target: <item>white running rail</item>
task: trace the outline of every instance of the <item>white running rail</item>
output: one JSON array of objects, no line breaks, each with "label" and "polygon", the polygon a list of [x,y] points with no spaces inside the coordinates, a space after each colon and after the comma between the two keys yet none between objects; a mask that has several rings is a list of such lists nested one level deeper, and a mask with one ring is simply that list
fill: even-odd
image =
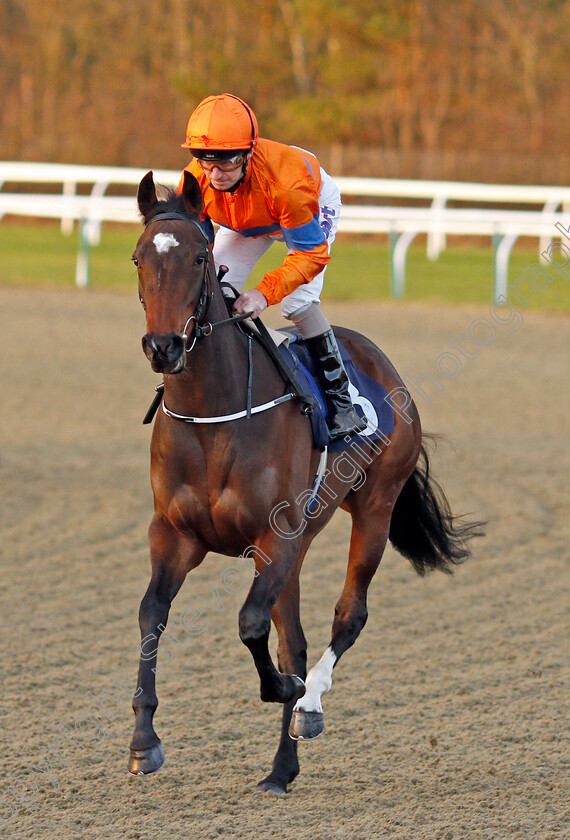
[{"label": "white running rail", "polygon": [[[511,250],[519,235],[539,238],[539,252],[545,251],[556,235],[555,223],[561,222],[567,226],[570,207],[570,187],[505,185],[438,181],[425,181],[339,177],[335,179],[345,199],[350,197],[430,202],[422,206],[344,204],[338,231],[349,233],[388,234],[392,243],[392,292],[397,297],[404,295],[406,258],[409,246],[418,233],[427,233],[427,251],[429,259],[436,259],[445,245],[447,235],[490,236],[495,247],[495,297],[507,292],[508,264]],[[9,215],[60,219],[63,233],[71,233],[75,221],[79,222],[81,232],[75,283],[82,287],[89,283],[89,249],[100,241],[102,221],[140,223],[134,194],[126,197],[106,194],[110,186],[137,186],[147,169],[22,162],[0,162],[0,216]],[[174,188],[181,178],[178,170],[154,170],[155,182]],[[26,184],[45,188],[34,193],[5,189],[7,185],[20,186]],[[59,193],[46,192],[45,185],[57,186]],[[449,207],[449,201],[472,206]],[[520,210],[523,205],[531,205],[534,209]],[[503,205],[495,210],[488,205]]]}]

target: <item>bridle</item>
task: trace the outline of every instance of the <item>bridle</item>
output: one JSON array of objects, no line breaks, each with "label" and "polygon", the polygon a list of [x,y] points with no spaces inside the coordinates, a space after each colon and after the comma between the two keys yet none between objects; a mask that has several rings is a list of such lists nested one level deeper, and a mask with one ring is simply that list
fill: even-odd
[{"label": "bridle", "polygon": [[[203,322],[213,296],[213,292],[207,292],[211,266],[209,240],[201,225],[189,215],[179,212],[165,212],[155,214],[145,225],[145,229],[155,221],[180,220],[188,222],[196,227],[208,246],[205,256],[202,283],[199,299],[194,314],[187,319],[182,334],[185,352],[189,354],[194,347],[198,338],[211,336],[215,328],[229,324],[237,324],[251,317],[254,312],[249,312],[226,318],[216,322]],[[250,418],[252,414],[265,411],[298,396],[305,396],[302,413],[307,415],[312,413],[314,400],[303,394],[291,373],[284,375],[285,380],[293,384],[295,390],[273,399],[261,405],[252,406],[252,387],[253,371],[252,338],[251,332],[244,333],[247,339],[247,387],[246,408],[233,414],[211,417],[197,417],[177,414],[167,408],[163,399],[164,385],[156,387],[157,394],[143,422],[150,423],[159,405],[167,416],[186,423],[216,423],[232,421],[243,417]],[[283,372],[284,364],[276,350],[272,355],[277,366]],[[187,346],[188,337],[187,330],[192,320],[194,323],[192,333],[193,340],[191,346]],[[259,332],[265,329],[261,321],[255,320]],[[217,279],[221,282],[222,270],[227,273],[227,268],[221,267]],[[237,296],[237,291],[228,283],[224,283],[233,293]]]},{"label": "bridle", "polygon": [[[187,320],[182,331],[182,337],[186,354],[190,353],[194,347],[198,338],[207,337],[211,335],[215,327],[221,326],[231,323],[236,324],[251,316],[251,312],[234,316],[215,322],[202,323],[202,319],[206,317],[213,294],[208,288],[209,284],[209,273],[211,252],[209,239],[199,222],[190,216],[180,212],[166,212],[155,214],[145,225],[145,229],[156,221],[179,220],[188,222],[196,228],[208,246],[205,254],[203,279],[198,303],[194,312]],[[190,336],[186,333],[191,322],[195,322]],[[192,344],[188,348],[187,343],[191,336]]]}]

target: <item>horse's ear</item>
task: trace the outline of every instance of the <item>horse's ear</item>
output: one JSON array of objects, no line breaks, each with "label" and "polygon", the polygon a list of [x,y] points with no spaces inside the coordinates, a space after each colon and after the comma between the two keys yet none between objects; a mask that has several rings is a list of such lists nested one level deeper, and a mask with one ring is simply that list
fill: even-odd
[{"label": "horse's ear", "polygon": [[141,214],[145,219],[148,212],[157,202],[157,196],[153,176],[153,172],[149,171],[140,182],[137,195],[138,206]]},{"label": "horse's ear", "polygon": [[200,187],[196,177],[186,170],[184,172],[184,179],[182,195],[184,200],[185,207],[191,215],[199,215],[202,208],[202,196]]}]

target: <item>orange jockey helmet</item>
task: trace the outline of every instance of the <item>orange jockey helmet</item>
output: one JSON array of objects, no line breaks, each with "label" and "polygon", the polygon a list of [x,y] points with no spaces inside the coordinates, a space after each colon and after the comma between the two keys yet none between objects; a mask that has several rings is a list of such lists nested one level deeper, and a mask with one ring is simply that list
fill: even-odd
[{"label": "orange jockey helmet", "polygon": [[236,157],[239,152],[245,153],[253,149],[258,137],[258,123],[253,111],[242,99],[228,93],[219,95],[210,96],[203,100],[192,113],[187,124],[186,140],[182,147],[190,149],[195,157],[206,161],[222,160]]}]

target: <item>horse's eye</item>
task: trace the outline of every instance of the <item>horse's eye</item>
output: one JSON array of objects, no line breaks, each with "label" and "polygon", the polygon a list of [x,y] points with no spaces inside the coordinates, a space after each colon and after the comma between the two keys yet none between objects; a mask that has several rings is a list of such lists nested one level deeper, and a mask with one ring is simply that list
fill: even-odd
[{"label": "horse's eye", "polygon": [[194,265],[198,266],[203,265],[206,259],[206,255],[204,254],[200,254],[195,258]]},{"label": "horse's eye", "polygon": [[138,259],[134,256],[133,255],[132,260],[133,262],[136,267],[139,267],[139,263]]}]

